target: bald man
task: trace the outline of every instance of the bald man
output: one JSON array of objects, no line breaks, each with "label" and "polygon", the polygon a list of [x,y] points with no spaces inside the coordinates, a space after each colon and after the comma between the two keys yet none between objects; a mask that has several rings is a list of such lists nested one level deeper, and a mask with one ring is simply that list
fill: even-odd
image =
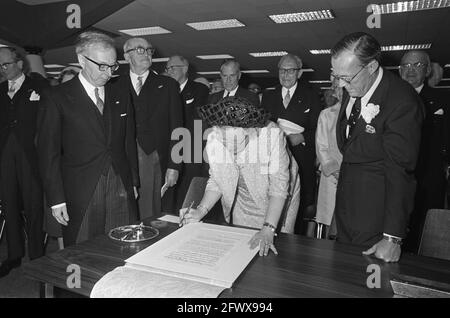
[{"label": "bald man", "polygon": [[425,118],[422,130],[422,136],[419,153],[419,157],[416,170],[416,176],[418,184],[415,199],[415,208],[410,219],[408,236],[404,247],[411,252],[417,252],[426,215],[427,209],[438,208],[444,208],[446,180],[446,175],[445,171],[449,164],[450,138],[450,107],[449,109],[450,98],[448,91],[432,88],[427,85],[427,78],[431,72],[431,65],[429,55],[424,51],[415,50],[405,53],[401,60],[400,69],[400,76],[412,86],[417,92],[423,101],[425,108]]}]

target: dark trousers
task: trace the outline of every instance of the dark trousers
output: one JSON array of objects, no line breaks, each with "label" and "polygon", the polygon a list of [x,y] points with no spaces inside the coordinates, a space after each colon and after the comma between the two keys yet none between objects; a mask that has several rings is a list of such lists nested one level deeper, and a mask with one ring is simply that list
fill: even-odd
[{"label": "dark trousers", "polygon": [[139,173],[140,185],[138,201],[139,216],[141,220],[153,216],[157,216],[161,215],[161,198],[162,174],[160,162],[158,154],[156,150],[151,153],[148,156],[138,144],[138,151]]},{"label": "dark trousers", "polygon": [[315,216],[313,209],[315,203],[316,183],[317,181],[315,169],[315,157],[313,149],[306,149],[302,144],[291,148],[292,153],[299,167],[300,184],[300,203],[294,231],[297,234],[305,235],[306,231],[307,221],[304,220],[314,216]]},{"label": "dark trousers", "polygon": [[[21,146],[14,135],[11,133],[2,151],[2,158],[0,159],[1,179],[1,189],[2,209],[5,216],[6,224],[6,235],[8,251],[8,259],[15,259],[22,258],[25,254],[25,241],[23,229],[25,224],[25,228],[28,238],[28,252],[30,259],[38,258],[44,254],[44,234],[42,229],[43,221],[43,197],[42,186],[36,176],[36,172],[32,171],[29,163]],[[21,214],[22,210],[24,212],[25,222]]]},{"label": "dark trousers", "polygon": [[[130,198],[124,186],[120,177],[116,175],[111,165],[106,175],[101,175],[97,184],[96,188],[87,208],[77,236],[76,243],[90,239],[98,235],[103,234],[116,227],[130,224],[136,221],[136,214],[134,210],[134,205],[131,201],[135,198]],[[70,245],[70,242],[65,242],[66,245]]]}]

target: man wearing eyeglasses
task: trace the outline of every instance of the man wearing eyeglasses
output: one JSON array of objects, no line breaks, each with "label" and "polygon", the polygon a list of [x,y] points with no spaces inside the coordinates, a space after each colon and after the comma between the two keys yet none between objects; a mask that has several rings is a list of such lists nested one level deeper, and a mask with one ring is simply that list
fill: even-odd
[{"label": "man wearing eyeglasses", "polygon": [[396,262],[400,259],[402,241],[405,237],[409,216],[413,208],[416,183],[414,173],[419,148],[421,124],[423,119],[422,104],[418,96],[411,86],[393,74],[380,67],[381,48],[377,40],[368,34],[359,32],[347,35],[336,44],[331,52],[332,77],[345,89],[342,105],[337,122],[336,132],[338,145],[343,157],[338,183],[335,208],[337,229],[337,239],[342,242],[360,245],[364,248],[363,255],[372,255],[387,262]]},{"label": "man wearing eyeglasses", "polygon": [[241,73],[240,66],[239,62],[232,60],[227,60],[222,63],[220,70],[220,75],[223,84],[224,90],[211,94],[208,101],[210,103],[216,103],[222,99],[226,97],[236,96],[240,97],[245,98],[254,105],[259,107],[260,103],[258,96],[252,92],[238,85],[241,77]]},{"label": "man wearing eyeglasses", "polygon": [[299,214],[297,216],[295,231],[298,234],[306,234],[306,224],[303,219],[314,215],[314,210],[316,183],[315,162],[316,155],[315,148],[315,135],[318,119],[321,109],[318,92],[314,91],[309,85],[299,82],[302,72],[302,61],[298,56],[291,54],[287,54],[281,58],[278,64],[278,73],[280,85],[274,90],[268,91],[264,91],[262,99],[261,105],[272,114],[272,120],[276,122],[280,119],[288,120],[300,126],[303,132],[289,135],[287,137],[291,151],[299,167],[299,171],[301,186]]},{"label": "man wearing eyeglasses", "polygon": [[[40,90],[38,82],[23,74],[24,61],[21,55],[15,48],[9,47],[0,48],[0,74],[7,80],[0,84],[0,199],[2,203],[2,213],[6,222],[5,227],[6,239],[8,250],[8,258],[0,264],[0,277],[6,276],[13,268],[20,266],[22,258],[25,254],[25,238],[23,234],[24,227],[28,238],[28,255],[32,259],[42,256],[44,251],[44,236],[42,228],[43,216],[42,187],[38,169],[35,142],[36,130],[40,106]],[[20,214],[23,210],[25,218]]]},{"label": "man wearing eyeglasses", "polygon": [[449,165],[450,137],[450,109],[448,105],[450,101],[450,97],[447,91],[429,87],[426,80],[431,72],[431,65],[429,55],[424,51],[414,50],[406,53],[402,57],[399,71],[401,77],[413,87],[422,99],[425,107],[425,118],[422,130],[422,135],[416,171],[417,183],[417,189],[415,197],[415,207],[409,223],[409,231],[405,243],[405,249],[417,253],[423,227],[428,209],[444,209],[444,203],[446,183],[446,170]]},{"label": "man wearing eyeglasses", "polygon": [[161,197],[168,188],[173,186],[177,183],[181,167],[181,162],[171,156],[172,148],[179,140],[172,140],[171,135],[173,130],[183,126],[183,110],[179,90],[179,84],[173,79],[169,77],[155,74],[151,68],[154,49],[148,41],[143,38],[130,38],[123,45],[125,60],[129,63],[130,69],[129,74],[121,79],[122,86],[128,88],[135,109],[140,184],[138,204],[140,218],[144,219],[151,216],[157,216],[161,214]]},{"label": "man wearing eyeglasses", "polygon": [[110,81],[114,71],[118,69],[114,41],[107,35],[96,32],[84,32],[79,37],[76,47],[77,58],[82,69],[78,76],[54,88],[43,96],[45,111],[39,133],[38,145],[39,159],[46,197],[54,217],[63,227],[64,246],[82,242],[100,234],[106,233],[113,228],[129,224],[137,220],[136,201],[138,181],[134,112],[128,92],[120,87],[117,82]]},{"label": "man wearing eyeglasses", "polygon": [[183,202],[192,179],[195,177],[207,177],[208,168],[207,163],[203,163],[203,133],[205,129],[197,111],[197,108],[206,104],[208,100],[209,92],[208,88],[204,85],[189,79],[189,63],[187,59],[180,55],[176,55],[169,58],[165,68],[169,76],[176,80],[179,84],[183,103],[183,118],[184,126],[190,133],[190,140],[183,149],[183,155],[184,165],[177,186],[170,190],[165,195],[163,201],[164,210],[178,211],[182,206]]}]

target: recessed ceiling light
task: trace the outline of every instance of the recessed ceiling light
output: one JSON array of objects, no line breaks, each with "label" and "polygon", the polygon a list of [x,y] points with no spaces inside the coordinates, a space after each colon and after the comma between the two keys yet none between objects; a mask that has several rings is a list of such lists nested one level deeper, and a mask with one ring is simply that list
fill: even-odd
[{"label": "recessed ceiling light", "polygon": [[63,65],[55,64],[45,64],[44,67],[47,68],[57,68],[64,67]]},{"label": "recessed ceiling light", "polygon": [[314,50],[310,50],[310,53],[315,55],[322,54],[331,54],[331,50],[329,49],[312,49]]},{"label": "recessed ceiling light", "polygon": [[61,73],[61,71],[49,71],[45,73],[52,75],[57,75]]},{"label": "recessed ceiling light", "polygon": [[321,10],[319,11],[302,12],[294,13],[283,14],[273,15],[269,15],[269,18],[273,20],[276,23],[289,23],[296,22],[315,21],[320,20],[333,19],[334,15],[332,14],[331,10]]},{"label": "recessed ceiling light", "polygon": [[220,74],[220,71],[205,71],[203,72],[197,72],[197,74],[204,75],[216,75]]},{"label": "recessed ceiling light", "polygon": [[450,67],[450,64],[447,64],[443,67]]},{"label": "recessed ceiling light", "polygon": [[433,88],[447,89],[450,88],[450,86],[434,86]]},{"label": "recessed ceiling light", "polygon": [[166,62],[170,59],[167,57],[163,58],[152,58],[152,62],[157,63],[162,62]]},{"label": "recessed ceiling light", "polygon": [[265,73],[271,73],[267,70],[243,70],[240,72],[250,74]]},{"label": "recessed ceiling light", "polygon": [[307,69],[301,69],[303,73],[304,72],[314,72],[314,69],[310,68],[305,68]]},{"label": "recessed ceiling light", "polygon": [[243,27],[246,25],[236,19],[227,19],[225,20],[219,20],[211,21],[197,22],[187,23],[185,24],[197,30],[206,30],[217,29],[230,28]]},{"label": "recessed ceiling light", "polygon": [[275,51],[271,52],[260,52],[250,53],[248,54],[254,57],[274,57],[283,56],[288,54],[288,52],[284,51]]},{"label": "recessed ceiling light", "polygon": [[172,33],[172,32],[159,26],[155,26],[153,27],[149,27],[139,28],[129,29],[119,30],[119,32],[121,32],[131,36],[141,36],[150,35],[163,34]]},{"label": "recessed ceiling light", "polygon": [[118,60],[117,62],[120,64],[127,64],[129,63],[125,60]]},{"label": "recessed ceiling light", "polygon": [[68,63],[69,65],[76,66],[80,67],[80,64],[78,63]]},{"label": "recessed ceiling light", "polygon": [[330,83],[332,82],[329,80],[310,80],[309,83],[315,84],[319,84]]},{"label": "recessed ceiling light", "polygon": [[264,90],[274,90],[277,88],[275,87],[269,87]]},{"label": "recessed ceiling light", "polygon": [[426,43],[428,44],[420,44],[402,45],[398,45],[382,46],[381,50],[384,51],[393,51],[412,50],[417,50],[430,49],[431,47],[431,43]]},{"label": "recessed ceiling light", "polygon": [[217,54],[215,55],[202,55],[196,56],[197,58],[202,59],[208,60],[211,59],[230,59],[234,58],[233,56],[226,54]]},{"label": "recessed ceiling light", "polygon": [[441,81],[450,81],[450,78],[442,78]]},{"label": "recessed ceiling light", "polygon": [[331,89],[333,87],[320,87],[320,89],[325,90]]},{"label": "recessed ceiling light", "polygon": [[418,0],[416,1],[404,1],[385,4],[372,4],[371,7],[373,14],[384,14],[399,13],[417,11],[450,7],[450,1],[446,0]]}]

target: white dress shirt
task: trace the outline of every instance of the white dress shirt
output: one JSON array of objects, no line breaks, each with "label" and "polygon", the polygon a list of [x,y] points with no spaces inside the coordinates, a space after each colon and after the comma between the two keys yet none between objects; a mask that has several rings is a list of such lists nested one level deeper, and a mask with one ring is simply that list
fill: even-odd
[{"label": "white dress shirt", "polygon": [[223,95],[223,98],[228,97],[235,96],[236,93],[239,87],[239,85],[237,85],[236,88],[231,91],[227,91],[225,88]]},{"label": "white dress shirt", "polygon": [[12,81],[10,80],[8,80],[8,91],[9,93],[12,83],[13,81],[14,83],[14,91],[10,97],[12,98],[20,88],[23,83],[25,80],[25,75],[22,73],[17,79]]},{"label": "white dress shirt", "polygon": [[130,77],[132,84],[133,87],[136,93],[138,93],[136,90],[137,85],[138,81],[138,77],[142,77],[142,84],[143,86],[149,74],[149,70],[140,75],[138,75],[134,73],[130,70]]},{"label": "white dress shirt", "polygon": [[420,85],[420,86],[415,88],[416,91],[419,95],[424,86],[424,84]]},{"label": "white dress shirt", "polygon": [[292,98],[293,96],[297,87],[298,82],[296,82],[292,87],[288,89],[284,87],[282,87],[282,92],[281,90],[282,97],[283,102],[288,91],[289,91],[289,95],[292,100]]},{"label": "white dress shirt", "polygon": [[182,92],[187,83],[188,79],[187,79],[181,84],[180,85],[180,92]]},{"label": "white dress shirt", "polygon": [[[383,74],[383,70],[380,66],[379,70],[378,75],[375,81],[370,88],[366,93],[361,99],[361,108],[366,106],[381,81]],[[353,106],[355,102],[356,98],[352,97],[351,97],[348,104],[347,103],[346,112],[347,119],[348,119],[351,113]],[[348,137],[349,133],[349,127],[347,124],[346,133],[346,137]]]}]

